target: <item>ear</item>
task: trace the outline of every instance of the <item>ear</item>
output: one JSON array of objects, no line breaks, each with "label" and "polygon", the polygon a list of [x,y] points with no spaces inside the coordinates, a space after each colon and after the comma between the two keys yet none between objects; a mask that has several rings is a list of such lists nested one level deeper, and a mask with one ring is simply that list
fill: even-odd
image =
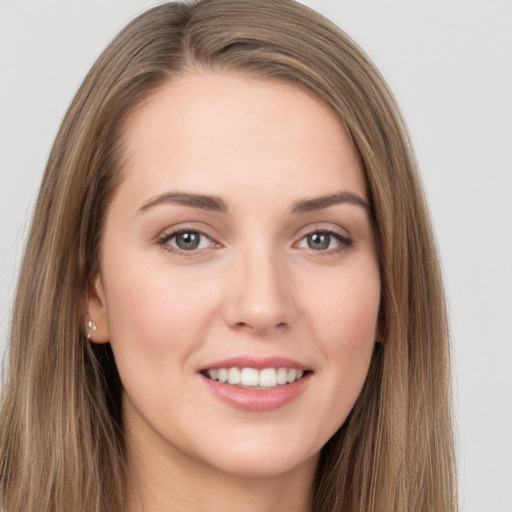
[{"label": "ear", "polygon": [[[87,290],[86,305],[87,314],[84,320],[84,327],[87,335],[91,342],[98,343],[106,343],[110,341],[110,336],[108,324],[108,312],[104,288],[101,276],[98,273],[90,282]],[[95,328],[91,329],[88,325],[90,321],[94,322]]]}]

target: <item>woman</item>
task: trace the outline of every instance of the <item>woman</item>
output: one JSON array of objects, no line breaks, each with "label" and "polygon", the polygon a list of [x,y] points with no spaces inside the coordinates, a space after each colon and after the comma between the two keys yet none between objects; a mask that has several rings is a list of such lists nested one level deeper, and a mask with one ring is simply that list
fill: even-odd
[{"label": "woman", "polygon": [[13,316],[9,365],[1,417],[2,506],[6,511],[105,510],[289,510],[300,511],[455,510],[454,460],[450,415],[449,358],[444,298],[429,221],[407,136],[392,96],[370,61],[346,35],[316,13],[289,0],[209,0],[191,4],[169,3],[150,10],[129,24],[98,59],[74,99],[55,142],[44,177],[23,262]]}]

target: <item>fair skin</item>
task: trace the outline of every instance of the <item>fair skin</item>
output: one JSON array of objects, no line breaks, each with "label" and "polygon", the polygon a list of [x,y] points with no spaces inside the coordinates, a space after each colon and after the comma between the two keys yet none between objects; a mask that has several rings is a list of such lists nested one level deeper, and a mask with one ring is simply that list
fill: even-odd
[{"label": "fair skin", "polygon": [[[108,210],[100,259],[100,273],[90,285],[87,314],[97,323],[94,342],[111,342],[124,389],[123,411],[126,434],[131,509],[148,512],[191,511],[311,511],[312,488],[320,450],[346,419],[363,386],[377,335],[380,281],[365,183],[357,155],[341,123],[318,99],[285,82],[252,80],[238,75],[197,71],[169,82],[145,101],[126,121],[124,135],[127,151],[119,187]],[[233,367],[247,368],[245,375],[261,379],[264,372],[270,380],[238,382]],[[216,376],[228,369],[232,384]],[[279,374],[288,381],[275,384]]]}]

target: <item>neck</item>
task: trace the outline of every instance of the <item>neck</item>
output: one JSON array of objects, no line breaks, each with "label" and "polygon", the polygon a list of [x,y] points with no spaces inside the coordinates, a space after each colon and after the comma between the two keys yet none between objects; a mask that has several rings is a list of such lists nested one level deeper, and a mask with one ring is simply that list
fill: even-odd
[{"label": "neck", "polygon": [[179,451],[168,447],[162,450],[151,440],[138,438],[126,432],[128,463],[127,468],[128,512],[238,512],[242,510],[246,512],[290,512],[311,512],[313,488],[318,456],[306,461],[299,467],[278,475],[264,475],[252,474],[238,475],[230,474],[191,458]]}]

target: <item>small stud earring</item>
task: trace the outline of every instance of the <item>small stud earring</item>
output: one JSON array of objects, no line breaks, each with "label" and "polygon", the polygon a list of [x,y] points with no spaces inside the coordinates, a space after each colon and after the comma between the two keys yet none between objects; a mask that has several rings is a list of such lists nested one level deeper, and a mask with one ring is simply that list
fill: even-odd
[{"label": "small stud earring", "polygon": [[86,338],[91,339],[92,333],[93,335],[96,331],[96,325],[94,321],[93,320],[89,320],[87,323],[88,331],[89,331]]}]

